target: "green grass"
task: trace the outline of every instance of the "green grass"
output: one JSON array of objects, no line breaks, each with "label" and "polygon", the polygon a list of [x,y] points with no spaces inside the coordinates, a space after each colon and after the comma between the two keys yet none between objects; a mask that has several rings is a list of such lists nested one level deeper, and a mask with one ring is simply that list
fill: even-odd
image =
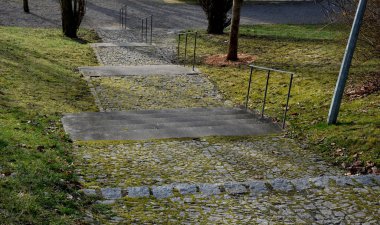
[{"label": "green grass", "polygon": [[[328,111],[345,47],[345,40],[348,36],[349,29],[335,25],[331,26],[315,25],[258,25],[256,26],[243,26],[239,44],[239,52],[257,55],[257,60],[253,63],[263,66],[292,71],[296,73],[293,87],[288,122],[290,126],[288,127],[289,135],[309,145],[309,147],[321,153],[328,159],[337,163],[352,162],[358,153],[360,161],[372,161],[380,166],[380,95],[378,91],[366,97],[354,100],[344,99],[339,117],[339,124],[331,126],[326,125]],[[248,66],[232,67],[217,67],[201,64],[199,66],[204,73],[208,75],[228,99],[232,100],[237,105],[243,105],[247,89],[249,70]],[[288,87],[289,76],[273,73],[270,80],[266,110],[266,114],[281,121]],[[360,53],[355,55],[350,75],[349,82],[354,85],[363,82],[363,77],[369,74],[379,74],[380,68],[380,57],[375,55],[364,58],[361,53],[369,50],[364,47],[360,47]],[[208,55],[226,53],[228,46],[228,35],[209,35],[201,32],[199,43],[198,57],[204,58]],[[251,109],[260,110],[265,86],[266,72],[254,72],[251,99],[249,105]],[[338,150],[340,154],[335,154]]]},{"label": "green grass", "polygon": [[[73,224],[82,213],[83,204],[87,204],[77,192],[78,186],[73,170],[71,153],[72,145],[64,134],[60,120],[62,113],[67,112],[92,111],[97,110],[92,97],[85,82],[76,71],[77,66],[88,65],[96,65],[96,58],[88,45],[63,37],[59,29],[39,29],[4,27],[0,27],[0,165],[0,224]],[[83,39],[89,41],[94,40],[95,36],[93,32],[83,31],[79,34]]]}]

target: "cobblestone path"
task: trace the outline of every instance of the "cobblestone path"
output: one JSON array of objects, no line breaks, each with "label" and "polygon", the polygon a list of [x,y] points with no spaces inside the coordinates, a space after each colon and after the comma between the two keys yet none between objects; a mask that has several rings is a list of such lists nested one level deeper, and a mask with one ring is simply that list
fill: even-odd
[{"label": "cobblestone path", "polygon": [[[93,197],[100,210],[88,211],[86,221],[92,224],[380,224],[380,176],[365,176],[349,177],[343,176],[344,172],[330,165],[307,149],[302,149],[294,141],[279,135],[268,135],[259,137],[212,137],[138,141],[90,142],[75,142],[76,168],[85,194]],[[228,104],[213,84],[203,75],[193,75],[167,76],[163,75],[143,76],[133,76],[87,77],[100,109],[111,112],[116,111],[198,107],[220,107]],[[174,60],[173,31],[161,29],[155,39],[155,44],[148,47],[95,47],[99,59],[103,65],[146,65],[169,64]],[[138,42],[137,33],[113,28],[97,31],[105,43],[117,43]]]}]

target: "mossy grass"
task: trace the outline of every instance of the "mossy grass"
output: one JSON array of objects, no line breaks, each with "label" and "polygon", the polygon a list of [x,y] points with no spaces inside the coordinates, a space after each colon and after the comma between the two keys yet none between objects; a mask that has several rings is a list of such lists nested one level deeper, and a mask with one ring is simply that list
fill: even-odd
[{"label": "mossy grass", "polygon": [[[339,118],[339,124],[331,126],[326,125],[328,111],[345,48],[345,42],[349,34],[349,28],[339,25],[256,25],[254,26],[242,26],[239,47],[239,52],[251,54],[258,57],[253,64],[296,72],[292,92],[288,122],[288,129],[289,135],[307,144],[310,149],[316,150],[334,163],[351,162],[357,158],[364,161],[372,161],[380,165],[380,97],[379,91],[355,100],[344,97]],[[249,66],[217,67],[203,64],[201,59],[209,55],[218,54],[226,54],[228,45],[228,34],[220,35],[209,35],[200,30],[200,37],[198,43],[199,68],[213,81],[226,98],[231,100],[237,105],[243,106],[247,89],[249,74]],[[279,74],[273,73],[269,85],[266,114],[281,121],[290,77]],[[380,68],[380,56],[373,54],[368,54],[369,49],[360,43],[358,50],[354,58],[349,78],[349,82],[354,85],[361,83],[364,75],[369,74],[379,74]],[[265,72],[255,72],[254,74],[249,105],[250,109],[261,110],[266,78]],[[366,57],[363,56],[362,52],[367,52]]]},{"label": "mossy grass", "polygon": [[77,66],[90,65],[96,65],[96,57],[89,46],[83,43],[95,41],[96,37],[94,32],[84,30],[80,31],[81,39],[73,40],[64,37],[59,29],[39,29],[8,27],[0,27],[0,165],[0,220],[2,224],[72,224],[76,223],[81,214],[86,203],[77,191],[79,187],[74,174],[72,151],[72,144],[64,133],[60,120],[62,113],[97,110],[90,92],[85,82],[76,71]]}]

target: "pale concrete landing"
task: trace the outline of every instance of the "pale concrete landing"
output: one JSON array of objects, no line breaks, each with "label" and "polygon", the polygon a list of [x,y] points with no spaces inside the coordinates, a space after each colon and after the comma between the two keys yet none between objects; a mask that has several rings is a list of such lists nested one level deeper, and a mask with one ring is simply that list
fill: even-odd
[{"label": "pale concrete landing", "polygon": [[142,76],[157,75],[194,75],[199,74],[197,70],[193,71],[191,68],[182,66],[174,65],[144,65],[140,66],[105,66],[83,67],[78,68],[81,73],[86,76],[129,76],[138,75]]},{"label": "pale concrete landing", "polygon": [[90,46],[95,47],[147,47],[154,46],[147,43],[131,42],[126,42],[124,43],[94,43],[90,44]]},{"label": "pale concrete landing", "polygon": [[212,109],[185,109],[163,110],[156,110],[121,112],[83,113],[75,114],[66,114],[62,119],[65,130],[73,140],[137,140],[192,137],[193,138],[207,136],[242,136],[259,135],[282,132],[277,125],[260,120],[257,116],[240,109],[210,108]]}]

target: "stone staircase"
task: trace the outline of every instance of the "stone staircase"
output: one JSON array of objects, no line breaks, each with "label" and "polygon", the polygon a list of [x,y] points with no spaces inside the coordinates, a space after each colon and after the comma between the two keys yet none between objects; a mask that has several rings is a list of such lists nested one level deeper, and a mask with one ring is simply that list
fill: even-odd
[{"label": "stone staircase", "polygon": [[194,138],[206,136],[233,136],[260,135],[281,132],[281,129],[276,125],[267,121],[260,120],[257,116],[241,109],[223,108],[190,108],[188,109],[156,110],[146,110],[122,112],[94,112],[75,114],[66,114],[62,119],[66,131],[73,140],[140,140],[153,139],[176,138]]}]

